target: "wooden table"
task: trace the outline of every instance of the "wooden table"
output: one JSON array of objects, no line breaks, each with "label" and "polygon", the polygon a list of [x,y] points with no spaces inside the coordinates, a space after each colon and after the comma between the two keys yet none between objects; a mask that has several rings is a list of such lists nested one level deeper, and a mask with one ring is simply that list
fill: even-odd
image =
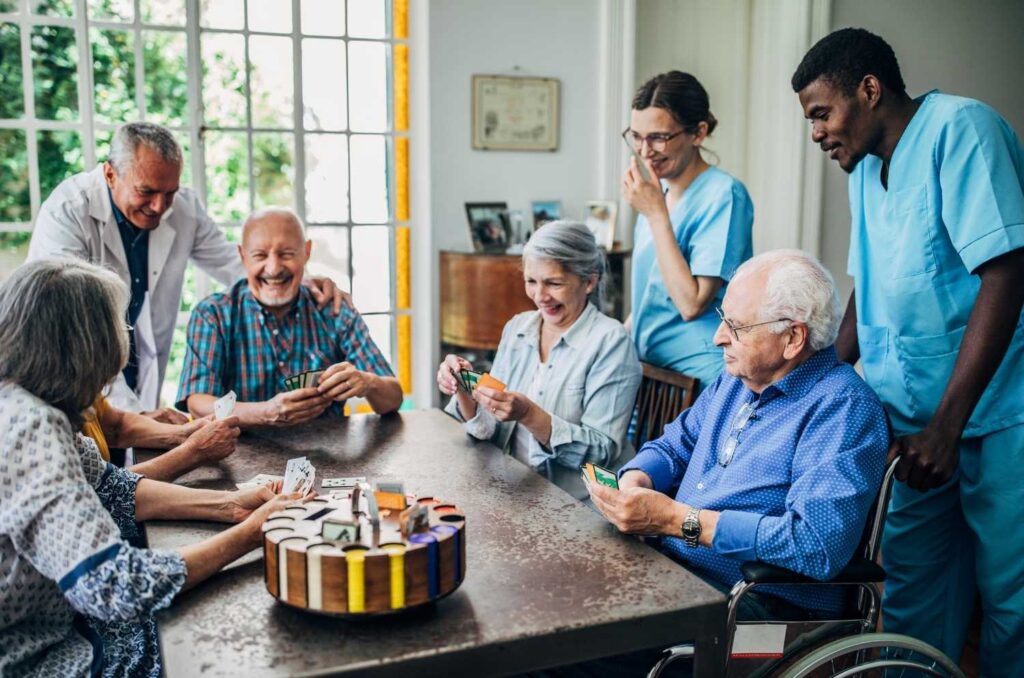
[{"label": "wooden table", "polygon": [[[183,594],[157,617],[165,671],[168,676],[247,676],[356,673],[369,676],[502,675],[648,647],[664,647],[686,639],[698,641],[698,675],[719,675],[714,646],[724,627],[725,596],[677,564],[635,539],[620,534],[597,514],[492,445],[468,438],[457,423],[436,409],[385,416],[359,415],[346,420],[325,420],[299,428],[245,433],[235,454],[220,465],[199,469],[179,480],[187,486],[225,489],[260,472],[283,474],[287,458],[307,455],[321,477],[361,475],[403,478],[407,491],[442,497],[458,504],[467,514],[467,575],[455,594],[421,610],[381,618],[347,621],[297,610],[276,601],[265,591],[260,551],[254,551],[208,581]],[[173,548],[209,536],[224,526],[197,522],[151,522],[145,526],[151,548]]]}]

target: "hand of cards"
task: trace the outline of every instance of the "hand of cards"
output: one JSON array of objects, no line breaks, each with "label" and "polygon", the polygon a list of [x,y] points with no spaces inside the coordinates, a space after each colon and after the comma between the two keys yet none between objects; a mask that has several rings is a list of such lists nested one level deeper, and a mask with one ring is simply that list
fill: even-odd
[{"label": "hand of cards", "polygon": [[283,485],[282,489],[282,493],[288,494],[299,492],[304,495],[312,490],[315,478],[315,470],[306,457],[292,458],[287,462]]},{"label": "hand of cards", "polygon": [[580,467],[583,474],[585,483],[593,482],[601,484],[615,489],[619,489],[617,479],[615,474],[609,470],[592,463],[587,462]]},{"label": "hand of cards", "polygon": [[467,394],[472,394],[478,386],[484,386],[499,391],[505,391],[506,385],[493,377],[488,373],[480,373],[470,370],[463,369],[459,371],[458,380],[458,384]]},{"label": "hand of cards", "polygon": [[316,387],[319,383],[320,376],[323,374],[324,370],[309,370],[286,378],[283,383],[285,387],[288,391],[304,388]]},{"label": "hand of cards", "polygon": [[232,390],[225,395],[215,401],[213,406],[215,419],[222,420],[230,416],[234,409],[237,399],[236,393]]}]

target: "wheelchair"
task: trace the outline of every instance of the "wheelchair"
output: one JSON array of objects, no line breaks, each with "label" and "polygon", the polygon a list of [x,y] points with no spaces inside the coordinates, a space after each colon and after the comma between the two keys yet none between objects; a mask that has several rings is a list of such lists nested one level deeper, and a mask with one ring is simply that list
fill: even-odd
[{"label": "wheelchair", "polygon": [[[878,563],[880,542],[898,458],[887,467],[874,509],[868,516],[859,546],[850,562],[838,575],[826,584],[848,587],[853,594],[845,618],[828,620],[742,622],[737,620],[739,605],[744,596],[760,586],[779,587],[817,585],[824,583],[783,568],[759,562],[746,562],[741,567],[743,578],[730,590],[722,656],[714,659],[722,676],[785,676],[795,678],[809,676],[899,675],[882,669],[906,669],[908,675],[963,676],[958,667],[936,649],[912,638],[895,634],[875,633],[881,608],[880,584],[885,581],[885,571]],[[682,644],[667,648],[647,674],[648,678],[658,678],[669,665],[680,660],[694,660],[694,644]]]}]

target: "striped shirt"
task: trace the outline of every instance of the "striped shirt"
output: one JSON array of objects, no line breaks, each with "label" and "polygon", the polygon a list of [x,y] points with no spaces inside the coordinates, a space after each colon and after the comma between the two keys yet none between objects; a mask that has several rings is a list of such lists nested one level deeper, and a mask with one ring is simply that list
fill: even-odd
[{"label": "striped shirt", "polygon": [[[240,402],[263,402],[286,390],[284,379],[309,370],[323,370],[333,364],[348,361],[358,370],[386,377],[394,376],[389,365],[371,338],[367,326],[357,311],[345,306],[336,316],[329,306],[320,310],[307,287],[301,285],[298,298],[293,308],[280,321],[262,306],[251,293],[246,280],[241,279],[225,292],[211,295],[197,305],[190,318],[187,331],[187,350],[176,400],[179,408],[185,409],[188,396],[199,393],[220,396],[234,389]],[[344,402],[335,402],[326,411],[337,417],[343,414]]]}]

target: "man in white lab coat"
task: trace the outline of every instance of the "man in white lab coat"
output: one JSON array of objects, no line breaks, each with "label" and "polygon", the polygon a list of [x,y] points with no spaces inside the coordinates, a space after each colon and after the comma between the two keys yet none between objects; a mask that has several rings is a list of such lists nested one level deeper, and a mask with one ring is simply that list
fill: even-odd
[{"label": "man in white lab coat", "polygon": [[[43,204],[35,221],[28,260],[57,256],[72,256],[111,268],[131,287],[131,297],[127,321],[132,327],[132,359],[107,396],[113,406],[130,411],[154,410],[158,406],[160,385],[163,381],[181,299],[184,274],[189,261],[226,286],[245,275],[234,245],[228,242],[207,213],[193,190],[179,186],[182,166],[182,151],[168,129],[149,123],[129,123],[116,130],[109,160],[92,170],[75,175],[61,183]],[[332,300],[336,311],[350,299],[327,278],[306,282],[321,307]],[[177,415],[153,412],[157,418],[175,420]]]}]

